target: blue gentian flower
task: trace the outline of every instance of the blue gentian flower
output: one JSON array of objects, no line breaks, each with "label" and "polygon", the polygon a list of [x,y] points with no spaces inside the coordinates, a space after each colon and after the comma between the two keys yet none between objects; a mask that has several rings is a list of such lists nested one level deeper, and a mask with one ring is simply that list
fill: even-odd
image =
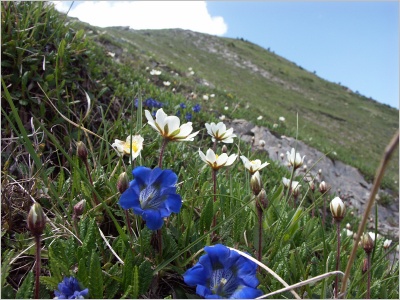
[{"label": "blue gentian flower", "polygon": [[192,110],[196,113],[200,112],[201,108],[200,104],[197,104],[193,106]]},{"label": "blue gentian flower", "polygon": [[186,113],[185,118],[187,121],[191,121],[192,119],[192,114],[190,113]]},{"label": "blue gentian flower", "polygon": [[181,196],[176,193],[177,176],[171,169],[163,170],[157,167],[153,169],[141,166],[135,168],[132,172],[134,180],[130,182],[130,187],[120,196],[119,204],[125,209],[132,208],[135,214],[140,215],[146,222],[147,227],[152,230],[157,230],[161,228],[164,222],[164,217],[168,217],[172,212],[177,213],[180,211],[182,204]]},{"label": "blue gentian flower", "polygon": [[84,297],[88,295],[88,288],[82,289],[77,279],[73,277],[64,277],[64,278],[61,283],[58,284],[58,288],[59,289],[54,292],[56,297],[56,299],[84,299]]},{"label": "blue gentian flower", "polygon": [[183,276],[185,283],[191,286],[196,286],[196,293],[205,298],[244,298],[249,299],[258,297],[262,295],[262,291],[256,288],[259,282],[256,276],[257,265],[250,260],[242,256],[238,253],[221,244],[213,246],[206,246],[204,249],[207,254],[201,256],[198,263],[193,267],[185,272]]},{"label": "blue gentian flower", "polygon": [[184,103],[180,103],[180,107],[184,109],[185,107],[186,109],[186,104]]},{"label": "blue gentian flower", "polygon": [[180,117],[181,113],[181,111],[179,109],[176,113],[176,116],[179,117]]}]

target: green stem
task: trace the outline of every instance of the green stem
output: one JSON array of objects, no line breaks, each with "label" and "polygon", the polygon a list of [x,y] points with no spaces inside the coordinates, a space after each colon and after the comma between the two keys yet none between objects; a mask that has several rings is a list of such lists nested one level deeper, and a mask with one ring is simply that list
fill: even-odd
[{"label": "green stem", "polygon": [[[262,225],[263,210],[261,206],[261,203],[257,203],[258,221],[258,248],[257,257],[258,261],[261,261],[262,253],[262,233],[263,223]],[[256,196],[256,201],[261,201],[257,198]]]},{"label": "green stem", "polygon": [[[87,159],[82,160],[84,161],[85,166],[88,176],[90,182],[94,189],[93,179],[92,181],[92,179],[89,166],[88,161]],[[92,195],[93,193],[93,198],[96,206],[99,205],[99,202],[95,193],[93,191]]]},{"label": "green stem", "polygon": [[[213,192],[214,196],[213,194],[214,204],[216,201],[217,185],[216,175],[217,171],[218,170],[213,169],[212,171],[213,187]],[[215,227],[216,225],[216,214],[214,214],[212,225],[212,227]]]}]

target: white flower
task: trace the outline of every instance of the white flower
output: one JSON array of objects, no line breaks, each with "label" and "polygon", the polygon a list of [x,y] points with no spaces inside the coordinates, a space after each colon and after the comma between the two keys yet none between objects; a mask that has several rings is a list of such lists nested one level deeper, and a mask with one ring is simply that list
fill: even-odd
[{"label": "white flower", "polygon": [[386,239],[383,244],[383,246],[385,249],[389,248],[392,242],[392,240],[390,240]]},{"label": "white flower", "polygon": [[287,188],[288,188],[290,183],[290,179],[283,177],[282,180],[283,185]]},{"label": "white flower", "polygon": [[330,203],[330,209],[333,216],[336,220],[340,221],[344,216],[346,210],[345,205],[342,200],[338,197],[335,197]]},{"label": "white flower", "polygon": [[215,154],[213,150],[212,149],[208,149],[206,153],[206,156],[199,148],[199,154],[201,159],[215,170],[217,170],[224,166],[227,166],[232,165],[235,160],[236,160],[237,156],[236,154],[232,154],[228,157],[227,153],[223,153],[220,155]]},{"label": "white flower", "polygon": [[278,128],[278,124],[274,123],[273,126],[273,128]]},{"label": "white flower", "polygon": [[259,115],[261,116],[257,117],[257,120],[262,120],[263,116]]},{"label": "white flower", "polygon": [[285,117],[281,116],[280,118],[279,116],[279,121],[281,122],[285,122]]},{"label": "white flower", "polygon": [[260,174],[257,170],[251,177],[250,184],[252,190],[255,195],[258,195],[260,192],[262,188],[262,186]]},{"label": "white flower", "polygon": [[115,53],[111,52],[107,52],[107,55],[111,57],[115,57]]},{"label": "white flower", "polygon": [[163,84],[165,86],[170,86],[171,83],[168,81],[164,81]]},{"label": "white flower", "polygon": [[298,181],[292,181],[292,183],[291,187],[294,194],[298,193],[301,186]]},{"label": "white flower", "polygon": [[115,141],[112,145],[112,147],[116,149],[119,156],[127,155],[131,155],[132,159],[132,161],[137,157],[139,156],[141,151],[143,148],[143,143],[144,139],[139,135],[135,135],[133,136],[129,136],[127,137],[125,142],[117,139],[115,139]]},{"label": "white flower", "polygon": [[225,105],[224,110],[228,110],[229,108],[230,107],[226,106]]},{"label": "white flower", "polygon": [[192,67],[189,67],[188,70],[191,71],[193,70]]},{"label": "white flower", "polygon": [[210,97],[213,98],[215,97],[215,94],[211,94]]},{"label": "white flower", "polygon": [[203,95],[203,100],[209,100],[209,96],[207,95]]},{"label": "white flower", "polygon": [[353,235],[353,231],[352,231],[348,229],[344,228],[343,231],[344,232],[346,232],[346,236],[348,237],[352,237]]},{"label": "white flower", "polygon": [[225,115],[222,115],[218,118],[223,121],[223,119],[224,121],[226,117],[225,116]]},{"label": "white flower", "polygon": [[242,155],[240,157],[246,169],[248,169],[251,174],[253,174],[258,171],[270,164],[267,162],[261,164],[261,160],[258,159],[250,161],[249,159]]},{"label": "white flower", "polygon": [[161,107],[156,113],[156,119],[154,120],[151,114],[148,110],[145,110],[145,115],[150,125],[165,138],[171,141],[193,141],[195,136],[199,133],[199,131],[191,133],[193,129],[192,122],[185,123],[180,126],[180,119],[176,116],[167,116]]},{"label": "white flower", "polygon": [[[373,241],[375,242],[375,232],[368,232],[368,233]],[[378,232],[376,235],[377,240],[378,239],[382,238],[382,237]]]},{"label": "white flower", "polygon": [[297,153],[293,147],[291,150],[291,152],[290,154],[288,150],[287,153],[287,158],[289,162],[289,164],[295,168],[296,169],[302,165],[304,160],[305,155],[301,158],[300,154],[298,152]]},{"label": "white flower", "polygon": [[351,228],[351,227],[350,223],[347,223],[346,225],[346,229],[350,230]]},{"label": "white flower", "polygon": [[161,71],[153,69],[150,71],[150,75],[154,75],[157,76],[161,74]]},{"label": "white flower", "polygon": [[233,143],[233,138],[236,137],[236,134],[233,134],[233,128],[228,129],[227,131],[226,126],[223,122],[218,122],[220,123],[216,124],[213,122],[210,124],[205,122],[205,126],[207,130],[207,133],[212,136],[212,141],[215,142],[215,140],[220,141],[224,143]]},{"label": "white flower", "polygon": [[265,140],[259,140],[259,145],[262,147],[264,147],[266,144]]}]

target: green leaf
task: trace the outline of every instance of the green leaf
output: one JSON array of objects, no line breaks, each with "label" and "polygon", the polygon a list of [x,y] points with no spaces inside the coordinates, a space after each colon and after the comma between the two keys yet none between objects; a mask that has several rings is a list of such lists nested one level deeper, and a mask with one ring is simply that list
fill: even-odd
[{"label": "green leaf", "polygon": [[139,271],[138,266],[135,266],[134,268],[131,289],[131,294],[133,299],[137,299],[139,294]]},{"label": "green leaf", "polygon": [[106,276],[104,283],[104,291],[105,293],[104,298],[107,299],[111,299],[115,298],[116,293],[118,292],[121,286],[121,281],[120,279],[122,271],[122,266],[119,264],[115,264],[106,272],[112,276]]},{"label": "green leaf", "polygon": [[1,288],[3,288],[6,282],[6,278],[7,278],[11,267],[10,262],[13,257],[14,251],[15,250],[7,250],[2,253],[2,257],[1,274]]},{"label": "green leaf", "polygon": [[81,259],[79,260],[77,276],[78,281],[85,287],[88,287],[89,285],[88,264],[87,266],[86,261],[88,257],[81,257]]},{"label": "green leaf", "polygon": [[40,275],[39,279],[41,283],[45,285],[48,289],[52,290],[57,289],[58,285],[60,282],[55,277],[41,276]]},{"label": "green leaf", "polygon": [[92,219],[90,219],[87,231],[83,241],[82,247],[85,253],[89,254],[96,250],[96,240],[98,227],[97,226],[96,221],[93,217]]},{"label": "green leaf", "polygon": [[99,256],[98,256],[97,252],[93,252],[90,263],[89,274],[89,285],[88,283],[90,297],[96,299],[102,299],[103,297],[103,278],[102,273]]},{"label": "green leaf", "polygon": [[16,294],[16,299],[28,299],[32,298],[33,294],[33,286],[34,278],[33,271],[30,271],[19,288]]},{"label": "green leaf", "polygon": [[132,281],[132,271],[133,261],[132,252],[129,250],[128,249],[126,257],[124,261],[124,266],[122,276],[122,282],[124,291],[128,291],[127,290]]},{"label": "green leaf", "polygon": [[142,295],[146,293],[149,288],[151,283],[153,279],[152,268],[151,264],[149,261],[145,260],[140,264],[139,269],[140,282],[139,289],[139,295]]}]

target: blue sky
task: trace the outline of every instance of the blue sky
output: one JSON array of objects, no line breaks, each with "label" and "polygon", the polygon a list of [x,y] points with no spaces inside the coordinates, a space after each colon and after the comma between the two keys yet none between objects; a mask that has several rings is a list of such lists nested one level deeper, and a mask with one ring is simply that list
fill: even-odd
[{"label": "blue sky", "polygon": [[[96,26],[129,26],[134,29],[181,28],[227,37],[242,38],[266,48],[312,72],[316,71],[317,75],[332,82],[339,83],[366,96],[399,109],[399,5],[397,1],[340,1],[330,2],[326,1],[290,2],[252,1],[186,1],[170,2],[166,1],[122,2],[105,1],[101,3],[93,2],[75,3],[69,14]],[[59,10],[65,10],[70,2],[58,3]]]}]

